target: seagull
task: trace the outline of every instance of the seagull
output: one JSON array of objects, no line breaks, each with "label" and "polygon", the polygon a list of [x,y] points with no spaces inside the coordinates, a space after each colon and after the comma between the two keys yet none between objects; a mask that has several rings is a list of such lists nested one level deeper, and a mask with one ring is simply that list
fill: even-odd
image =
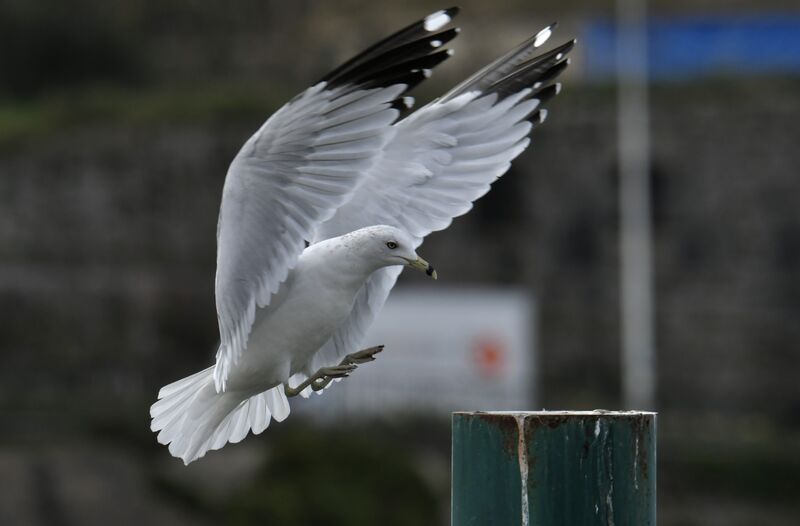
[{"label": "seagull", "polygon": [[404,267],[416,269],[436,279],[436,270],[416,252],[426,235],[447,228],[455,217],[465,214],[528,145],[530,132],[547,118],[543,105],[561,90],[555,80],[568,65],[575,39],[542,54],[539,49],[549,38],[556,24],[544,28],[440,97],[412,113],[414,100],[405,93],[430,76],[433,69],[453,53],[443,47],[458,35],[459,28],[448,28],[459,8],[437,11],[389,36],[348,61],[280,108],[247,140],[230,165],[223,188],[218,224],[215,292],[220,341],[214,365],[163,387],[150,410],[151,428],[170,453],[187,464],[223,446],[263,432],[272,420],[283,421],[290,413],[288,398],[319,393],[377,356],[383,345],[359,350],[366,331],[379,312]]}]

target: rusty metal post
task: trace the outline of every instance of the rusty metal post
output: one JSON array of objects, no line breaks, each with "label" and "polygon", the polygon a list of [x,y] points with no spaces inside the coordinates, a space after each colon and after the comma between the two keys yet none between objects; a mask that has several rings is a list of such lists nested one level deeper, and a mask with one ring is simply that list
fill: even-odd
[{"label": "rusty metal post", "polygon": [[506,526],[519,524],[523,526],[608,526],[656,526],[656,413],[594,411],[586,412],[459,412],[452,415],[452,526]]}]

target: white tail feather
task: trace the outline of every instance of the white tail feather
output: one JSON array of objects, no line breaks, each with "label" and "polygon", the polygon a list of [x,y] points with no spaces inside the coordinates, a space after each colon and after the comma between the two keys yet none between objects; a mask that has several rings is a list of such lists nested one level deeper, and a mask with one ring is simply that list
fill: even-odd
[{"label": "white tail feather", "polygon": [[214,382],[214,368],[212,367],[163,387],[159,393],[159,400],[151,406],[151,429],[158,434],[158,443],[169,444],[169,450],[172,455],[180,458],[187,464],[203,456],[210,450],[219,449],[229,442],[236,443],[244,439],[249,430],[258,435],[267,428],[272,418],[280,422],[288,416],[290,410],[282,384],[252,397],[243,399],[241,394],[234,392],[217,393]]}]

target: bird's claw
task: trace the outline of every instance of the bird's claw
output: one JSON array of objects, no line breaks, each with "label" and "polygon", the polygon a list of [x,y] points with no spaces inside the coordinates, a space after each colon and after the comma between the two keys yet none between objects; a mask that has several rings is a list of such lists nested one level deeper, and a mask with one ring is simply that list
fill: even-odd
[{"label": "bird's claw", "polygon": [[357,368],[357,364],[341,364],[336,366],[321,368],[319,371],[319,377],[324,378],[342,378],[347,377],[351,373]]},{"label": "bird's claw", "polygon": [[361,364],[375,360],[375,355],[379,353],[384,349],[384,345],[378,345],[348,355],[343,359],[341,363],[335,366],[321,368],[311,377],[304,382],[294,388],[284,385],[284,391],[288,397],[296,396],[301,393],[303,389],[310,386],[313,391],[317,392],[326,388],[334,379],[347,377]]},{"label": "bird's claw", "polygon": [[352,364],[361,364],[376,360],[375,355],[379,353],[384,349],[385,345],[378,345],[347,355],[344,362]]}]

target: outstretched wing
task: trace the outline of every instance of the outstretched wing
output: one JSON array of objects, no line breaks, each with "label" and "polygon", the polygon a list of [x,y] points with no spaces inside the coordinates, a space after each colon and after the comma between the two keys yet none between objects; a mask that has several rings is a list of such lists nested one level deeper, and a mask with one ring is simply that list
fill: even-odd
[{"label": "outstretched wing", "polygon": [[335,70],[277,111],[244,145],[231,164],[224,185],[218,228],[217,272],[215,285],[218,320],[221,340],[214,375],[217,391],[224,390],[229,372],[245,348],[257,307],[267,306],[319,225],[330,217],[349,198],[371,168],[394,132],[391,124],[398,118],[400,108],[411,106],[412,100],[402,94],[429,76],[430,70],[450,55],[440,47],[456,35],[456,29],[436,32],[450,21],[456,9],[437,12],[381,41]]},{"label": "outstretched wing", "polygon": [[[544,103],[560,91],[560,85],[552,82],[569,65],[566,56],[576,42],[570,41],[547,53],[531,58],[549,36],[554,26],[550,26],[477,73],[441,98],[394,125],[396,132],[386,146],[382,157],[352,198],[317,230],[317,241],[373,224],[386,224],[402,228],[414,237],[417,247],[428,233],[444,229],[456,218],[471,209],[472,203],[488,191],[492,182],[507,171],[512,160],[527,147],[531,130],[546,118]],[[335,363],[358,347],[367,329],[383,305],[400,272],[401,267],[388,267],[373,274],[360,293],[348,320],[317,354],[310,370]]]}]

